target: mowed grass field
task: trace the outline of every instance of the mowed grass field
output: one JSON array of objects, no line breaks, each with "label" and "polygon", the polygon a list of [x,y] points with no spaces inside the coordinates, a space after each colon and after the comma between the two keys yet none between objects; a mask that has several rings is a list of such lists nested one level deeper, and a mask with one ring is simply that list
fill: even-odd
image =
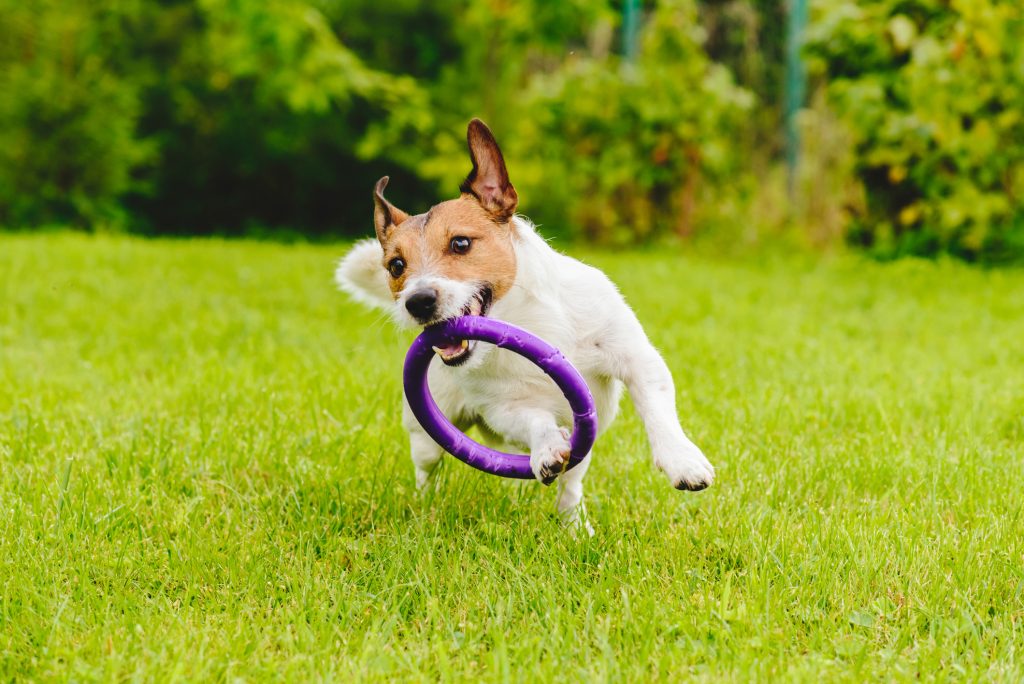
[{"label": "mowed grass field", "polygon": [[643,432],[631,406],[597,445],[586,488],[596,538],[573,539],[554,515],[555,489],[500,480],[446,459],[438,493],[417,497],[400,418],[400,363],[413,335],[348,301],[332,286],[332,268],[344,248],[213,241],[154,241],[61,234],[0,237],[0,679],[29,680],[639,681],[722,680],[1021,680],[1024,662],[1024,273],[911,261],[884,265],[849,257],[726,261],[682,253],[582,254],[616,279],[674,372],[683,425],[717,467],[718,481],[704,493],[675,492],[651,464]]}]

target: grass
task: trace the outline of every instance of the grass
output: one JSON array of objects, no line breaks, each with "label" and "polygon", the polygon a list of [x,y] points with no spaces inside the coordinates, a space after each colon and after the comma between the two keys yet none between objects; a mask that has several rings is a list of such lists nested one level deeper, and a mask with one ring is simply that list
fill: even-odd
[{"label": "grass", "polygon": [[209,241],[154,241],[60,234],[0,237],[0,679],[152,680],[275,679],[634,681],[694,679],[840,681],[980,678],[1018,682],[1024,675],[1024,458],[1024,271],[979,271],[951,263],[899,262],[885,266],[852,258],[721,261],[677,254],[587,254],[619,283],[674,371],[684,426],[718,467],[718,482],[700,495],[673,491],[651,465],[643,433],[630,407],[598,444],[586,494],[598,537],[574,541],[555,522],[553,488],[502,481],[447,460],[439,494],[418,500],[399,418],[401,358],[411,338],[335,293],[329,277],[340,248]]}]

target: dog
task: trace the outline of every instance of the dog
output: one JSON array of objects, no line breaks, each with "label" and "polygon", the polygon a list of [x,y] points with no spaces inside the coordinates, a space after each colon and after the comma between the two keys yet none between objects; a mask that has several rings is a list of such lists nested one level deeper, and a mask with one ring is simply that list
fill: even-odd
[{"label": "dog", "polygon": [[[489,128],[477,118],[468,124],[467,139],[472,170],[460,186],[460,197],[432,206],[427,212],[410,216],[383,197],[388,177],[380,178],[373,192],[376,239],[360,240],[340,262],[335,275],[339,287],[361,303],[388,311],[401,326],[426,326],[458,316],[490,316],[524,328],[558,348],[581,373],[594,396],[600,432],[610,427],[617,413],[622,390],[625,385],[644,424],[655,464],[678,490],[700,491],[711,484],[716,473],[710,463],[684,432],[676,414],[674,382],[668,367],[617,288],[603,272],[552,249],[528,220],[516,214],[518,198],[499,147]],[[566,523],[593,534],[583,503],[583,480],[591,458],[562,473],[569,451],[571,410],[556,385],[528,360],[484,343],[465,341],[435,350],[442,363],[430,365],[428,381],[438,406],[463,431],[476,424],[491,441],[507,448],[528,448],[533,475],[544,484],[559,481],[557,508]],[[428,487],[443,452],[418,424],[406,402],[403,413],[418,489]]]}]

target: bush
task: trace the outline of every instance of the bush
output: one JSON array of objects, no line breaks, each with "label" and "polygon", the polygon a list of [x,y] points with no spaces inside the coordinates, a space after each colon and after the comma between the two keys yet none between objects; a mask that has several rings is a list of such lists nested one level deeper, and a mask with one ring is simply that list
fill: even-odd
[{"label": "bush", "polygon": [[310,232],[336,231],[355,197],[348,170],[359,162],[358,141],[400,103],[408,111],[423,106],[414,81],[372,70],[340,42],[326,19],[312,4],[276,0],[258,5],[227,0],[193,0],[164,4],[127,1],[109,6],[84,0],[41,0],[31,3],[0,1],[0,152],[0,225],[63,223],[87,227],[114,224],[145,232],[195,233],[228,232],[297,225]]},{"label": "bush", "polygon": [[807,47],[817,73],[826,78],[829,101],[852,131],[857,157],[855,172],[866,189],[866,212],[854,218],[848,239],[881,255],[950,253],[967,259],[993,262],[1024,258],[1024,40],[1024,4],[994,0],[876,0],[856,3],[846,0],[818,0]]},{"label": "bush", "polygon": [[139,112],[138,88],[110,71],[96,50],[102,24],[87,7],[60,8],[42,4],[31,13],[1,6],[8,26],[0,55],[0,160],[0,225],[25,226],[62,222],[84,225],[119,225],[124,217],[119,198],[136,185],[132,174],[151,159],[151,146],[134,135]]},{"label": "bush", "polygon": [[714,206],[715,193],[723,188],[735,193],[741,146],[737,144],[753,96],[735,85],[727,68],[711,63],[701,46],[703,35],[696,23],[695,3],[677,0],[659,3],[646,24],[635,64],[613,56],[571,59],[551,75],[535,78],[526,101],[531,125],[525,125],[517,155],[528,162],[522,184],[524,193],[545,209],[537,217],[571,226],[588,240],[607,243],[641,242],[664,234],[691,235],[698,220]]}]

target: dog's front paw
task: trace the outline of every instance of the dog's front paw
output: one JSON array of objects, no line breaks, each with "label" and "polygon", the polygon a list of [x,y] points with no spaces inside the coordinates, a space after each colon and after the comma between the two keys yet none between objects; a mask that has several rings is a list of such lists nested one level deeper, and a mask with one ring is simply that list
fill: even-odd
[{"label": "dog's front paw", "polygon": [[656,457],[656,463],[677,490],[700,491],[711,485],[715,476],[714,468],[700,450],[691,443],[687,442],[671,452]]},{"label": "dog's front paw", "polygon": [[531,449],[530,464],[534,476],[545,485],[550,485],[564,470],[570,456],[569,432],[564,429],[559,429]]}]

